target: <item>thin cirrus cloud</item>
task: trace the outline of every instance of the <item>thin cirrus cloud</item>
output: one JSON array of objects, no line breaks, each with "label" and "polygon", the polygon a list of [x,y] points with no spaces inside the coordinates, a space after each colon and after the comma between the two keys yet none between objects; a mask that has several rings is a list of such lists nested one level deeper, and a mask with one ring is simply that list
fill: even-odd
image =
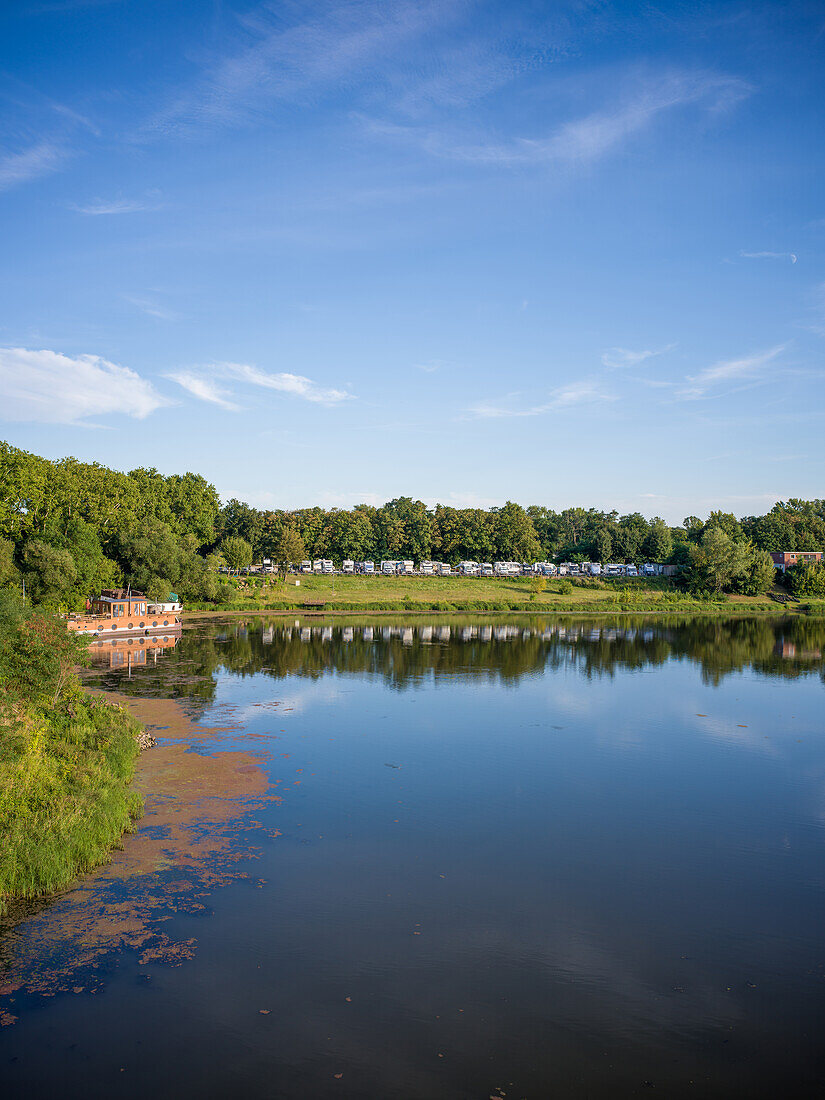
[{"label": "thin cirrus cloud", "polygon": [[797,254],[790,252],[762,251],[750,251],[740,250],[739,257],[750,259],[767,259],[788,260],[791,264],[795,264],[799,261]]},{"label": "thin cirrus cloud", "polygon": [[4,420],[56,424],[82,424],[92,417],[108,414],[120,414],[141,420],[170,402],[155,390],[152,385],[133,370],[108,361],[98,356],[86,354],[72,357],[57,351],[0,347],[0,388],[4,394],[1,415]]},{"label": "thin cirrus cloud", "polygon": [[308,377],[288,372],[269,373],[249,364],[225,362],[215,364],[204,371],[181,371],[170,373],[167,377],[201,400],[233,410],[239,408],[233,399],[234,395],[219,383],[228,382],[271,390],[285,395],[302,399],[311,403],[332,406],[353,399],[353,395],[342,389],[321,386]]},{"label": "thin cirrus cloud", "polygon": [[241,407],[230,399],[231,395],[210,378],[187,371],[178,371],[165,375],[169,380],[173,381],[199,400],[216,405],[228,411],[238,411]]},{"label": "thin cirrus cloud", "polygon": [[720,361],[694,375],[688,376],[686,384],[676,391],[676,397],[685,400],[699,399],[711,393],[720,385],[742,382],[759,378],[764,372],[764,368],[773,363],[784,349],[786,345],[778,345],[763,352],[739,358]]},{"label": "thin cirrus cloud", "polygon": [[90,216],[98,216],[117,215],[155,211],[159,209],[158,205],[145,200],[120,198],[111,200],[97,200],[84,205],[76,204],[70,208],[79,213]]},{"label": "thin cirrus cloud", "polygon": [[158,302],[154,299],[142,296],[123,294],[122,299],[148,316],[161,320],[170,321],[180,320],[179,314]]},{"label": "thin cirrus cloud", "polygon": [[244,364],[224,363],[221,368],[230,376],[252,385],[273,390],[320,404],[333,405],[352,399],[352,395],[345,390],[323,387],[307,377],[287,372],[269,373],[252,366]]},{"label": "thin cirrus cloud", "polygon": [[536,416],[555,411],[569,409],[578,405],[614,401],[615,396],[602,390],[595,382],[585,381],[560,387],[551,391],[546,401],[526,408],[515,408],[509,404],[480,403],[471,407],[468,412],[472,418],[483,419],[492,419]]},{"label": "thin cirrus cloud", "polygon": [[401,139],[418,145],[425,153],[442,158],[505,168],[544,164],[585,164],[595,162],[653,124],[658,117],[677,108],[695,105],[710,113],[729,108],[750,93],[751,87],[740,79],[723,74],[673,71],[635,80],[634,87],[619,103],[560,124],[549,135],[539,138],[518,137],[505,140],[467,140],[438,129],[411,126],[366,118],[361,119],[367,130],[378,136]]},{"label": "thin cirrus cloud", "polygon": [[15,186],[43,176],[58,170],[67,156],[66,150],[60,146],[44,141],[19,152],[0,155],[0,191],[9,189]]},{"label": "thin cirrus cloud", "polygon": [[[192,86],[185,88],[142,127],[137,139],[170,136],[247,124],[264,119],[273,102],[313,101],[325,88],[362,82],[374,66],[387,66],[388,59],[412,39],[429,32],[462,5],[458,0],[427,0],[423,3],[364,0],[359,3],[319,4],[308,17],[289,22],[264,4],[238,19],[242,31],[234,47],[214,59]],[[304,14],[300,4],[292,10]]]},{"label": "thin cirrus cloud", "polygon": [[677,346],[674,342],[661,348],[636,351],[619,347],[608,348],[601,356],[602,365],[610,370],[636,366],[643,362],[672,350]]}]

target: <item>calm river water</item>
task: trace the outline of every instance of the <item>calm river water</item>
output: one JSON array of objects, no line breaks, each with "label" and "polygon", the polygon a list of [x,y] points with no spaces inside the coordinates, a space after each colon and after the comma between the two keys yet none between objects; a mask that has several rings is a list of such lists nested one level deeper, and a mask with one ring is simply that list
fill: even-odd
[{"label": "calm river water", "polygon": [[2,934],[0,958],[0,1096],[15,1097],[483,1098],[732,1097],[819,1096],[825,1080],[825,623],[806,621],[407,620],[378,617],[361,621],[239,619],[199,623],[173,648],[98,650],[89,682],[130,697],[159,739],[140,764],[147,814],[111,865]]}]

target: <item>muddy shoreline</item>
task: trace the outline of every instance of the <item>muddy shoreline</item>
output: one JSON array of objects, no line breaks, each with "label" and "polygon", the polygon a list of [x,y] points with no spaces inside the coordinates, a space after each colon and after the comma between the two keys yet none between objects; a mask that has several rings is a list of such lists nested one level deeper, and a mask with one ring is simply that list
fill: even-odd
[{"label": "muddy shoreline", "polygon": [[[0,1023],[8,1025],[15,1021],[14,1004],[16,996],[93,992],[100,987],[99,971],[125,950],[142,966],[152,962],[181,963],[197,950],[196,940],[177,941],[162,928],[174,913],[205,911],[210,893],[236,879],[252,877],[238,866],[255,858],[261,826],[254,819],[255,811],[278,797],[270,793],[270,780],[256,754],[231,748],[233,728],[200,727],[177,702],[167,699],[132,697],[91,688],[94,693],[126,708],[157,743],[138,757],[133,786],[144,798],[144,813],[108,860],[61,894],[12,907],[0,927]],[[222,733],[229,735],[227,749],[206,748],[205,741],[220,740]]]}]

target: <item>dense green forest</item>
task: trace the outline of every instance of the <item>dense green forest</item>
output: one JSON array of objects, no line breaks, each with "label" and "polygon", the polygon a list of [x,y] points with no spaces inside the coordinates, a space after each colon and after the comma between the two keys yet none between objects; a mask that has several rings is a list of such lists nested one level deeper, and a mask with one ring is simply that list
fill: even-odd
[{"label": "dense green forest", "polygon": [[[825,500],[778,502],[766,515],[741,517],[714,511],[705,521],[692,515],[674,528],[660,518],[574,507],[557,512],[536,504],[526,508],[512,502],[490,510],[426,505],[410,498],[399,498],[378,507],[362,504],[349,509],[260,510],[234,499],[222,506],[214,486],[195,473],[164,476],[155,469],[141,468],[125,473],[69,458],[53,462],[0,442],[0,587],[25,587],[32,602],[45,606],[80,608],[90,592],[125,581],[157,598],[173,590],[185,600],[224,602],[232,592],[217,570],[224,561],[235,567],[267,557],[277,561],[297,557],[344,559],[478,560],[658,561],[679,564],[682,584],[694,590],[764,592],[775,576],[766,554],[770,550],[825,550]],[[809,569],[790,581],[812,596],[823,582],[822,569]]]}]

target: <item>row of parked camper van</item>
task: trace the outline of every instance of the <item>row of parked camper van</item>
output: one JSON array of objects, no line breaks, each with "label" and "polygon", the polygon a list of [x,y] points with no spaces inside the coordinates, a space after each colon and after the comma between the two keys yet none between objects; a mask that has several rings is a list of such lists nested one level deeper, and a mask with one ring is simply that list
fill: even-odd
[{"label": "row of parked camper van", "polygon": [[[657,563],[644,563],[639,570],[635,564],[602,563],[562,563],[558,565],[547,561],[530,563],[508,562],[482,563],[470,561],[461,562],[454,568],[448,563],[429,561],[422,561],[417,571],[413,561],[382,561],[377,571],[374,561],[362,561],[344,560],[340,572],[344,574],[403,576],[476,576],[493,577],[538,576],[567,576],[650,577],[662,574],[665,567]],[[302,561],[298,572],[306,574],[333,574],[337,572],[331,560]]]}]

